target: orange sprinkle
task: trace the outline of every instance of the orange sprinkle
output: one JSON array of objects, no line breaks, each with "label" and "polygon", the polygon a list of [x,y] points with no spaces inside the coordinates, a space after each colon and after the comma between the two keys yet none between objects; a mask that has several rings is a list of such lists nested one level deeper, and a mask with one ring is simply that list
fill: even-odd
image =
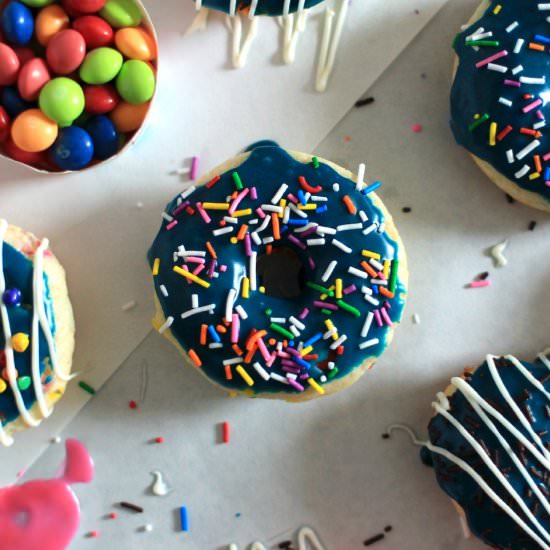
[{"label": "orange sprinkle", "polygon": [[202,345],[206,345],[207,343],[207,330],[208,326],[206,324],[202,324],[201,326],[200,337],[200,344]]},{"label": "orange sprinkle", "polygon": [[372,277],[374,278],[378,276],[378,274],[366,261],[362,261],[361,264],[361,265],[366,272]]},{"label": "orange sprinkle", "polygon": [[267,331],[265,330],[259,330],[249,337],[249,338],[246,343],[246,349],[250,351],[252,349],[256,346],[257,340],[262,337],[267,335]]},{"label": "orange sprinkle", "polygon": [[535,137],[541,137],[536,134],[539,134],[539,132],[536,132],[538,131],[528,128],[521,128],[520,131],[521,134],[528,135]]},{"label": "orange sprinkle", "polygon": [[273,250],[273,248],[271,244],[268,244],[266,247],[266,251],[267,255],[271,255]]},{"label": "orange sprinkle", "polygon": [[244,362],[246,364],[252,363],[251,362],[256,352],[257,348],[255,345],[251,350],[248,351],[245,357]]},{"label": "orange sprinkle", "polygon": [[248,225],[246,224],[242,224],[237,235],[237,239],[239,240],[243,240],[248,230]]},{"label": "orange sprinkle", "polygon": [[379,286],[379,292],[384,296],[390,299],[393,299],[395,296],[395,294],[386,288],[382,286]]},{"label": "orange sprinkle", "polygon": [[207,249],[212,257],[214,258],[212,259],[217,259],[217,255],[215,250],[209,241],[207,241],[206,244]]},{"label": "orange sprinkle", "polygon": [[545,47],[546,46],[531,42],[529,45],[529,49],[543,52],[545,51]]},{"label": "orange sprinkle", "polygon": [[224,334],[227,333],[227,329],[224,325],[220,324],[216,326],[216,330],[219,332]]},{"label": "orange sprinkle", "polygon": [[534,155],[534,160],[536,172],[540,173],[541,171],[542,173],[542,165],[540,155]]},{"label": "orange sprinkle", "polygon": [[353,215],[357,214],[357,209],[352,200],[348,195],[344,195],[346,196],[342,197],[342,201],[345,205],[347,208],[349,213]]},{"label": "orange sprinkle", "polygon": [[497,136],[497,140],[500,141],[502,141],[513,129],[513,127],[511,125],[507,125]]},{"label": "orange sprinkle", "polygon": [[272,338],[271,337],[268,341],[269,345],[274,346],[276,345],[276,339]]},{"label": "orange sprinkle", "polygon": [[244,353],[238,345],[239,344],[233,344],[232,347],[233,350],[238,356],[242,356]]},{"label": "orange sprinkle", "polygon": [[271,215],[272,221],[272,226],[273,236],[275,240],[281,240],[280,231],[279,219],[277,213],[273,212]]},{"label": "orange sprinkle", "polygon": [[232,374],[231,365],[225,365],[225,375],[227,380],[232,380]]},{"label": "orange sprinkle", "polygon": [[201,360],[197,354],[193,349],[189,349],[188,352],[188,354],[190,358],[195,365],[196,367],[200,367],[202,365],[202,361]]}]

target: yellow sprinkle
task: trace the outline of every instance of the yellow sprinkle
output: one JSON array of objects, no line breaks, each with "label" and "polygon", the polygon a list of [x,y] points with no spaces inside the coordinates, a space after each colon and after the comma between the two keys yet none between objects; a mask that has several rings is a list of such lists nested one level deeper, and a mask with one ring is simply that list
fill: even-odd
[{"label": "yellow sprinkle", "polygon": [[254,385],[254,381],[246,371],[241,364],[236,367],[236,370],[246,383],[249,387]]},{"label": "yellow sprinkle", "polygon": [[265,288],[264,286],[260,286],[259,289],[260,293],[265,294]]},{"label": "yellow sprinkle", "polygon": [[311,203],[312,204],[302,205],[303,204],[298,205],[298,209],[303,210],[316,210],[317,208],[317,204]]},{"label": "yellow sprinkle", "polygon": [[238,239],[235,237],[231,237],[230,240],[231,244],[236,244],[238,243]]},{"label": "yellow sprinkle", "polygon": [[155,258],[153,265],[152,272],[153,276],[157,276],[159,272],[160,266],[160,258]]},{"label": "yellow sprinkle", "polygon": [[4,393],[6,391],[7,387],[7,386],[6,382],[2,379],[0,377],[0,394]]},{"label": "yellow sprinkle", "polygon": [[209,288],[210,287],[210,283],[185,270],[178,266],[174,266],[173,271],[202,286],[205,288]]},{"label": "yellow sprinkle", "polygon": [[341,278],[337,278],[339,279],[336,279],[335,290],[335,295],[337,299],[342,299],[343,297],[343,282]]},{"label": "yellow sprinkle", "polygon": [[249,209],[238,210],[233,213],[233,217],[237,217],[236,218],[244,216],[251,215],[252,214],[252,210],[251,208],[247,208]]},{"label": "yellow sprinkle", "polygon": [[287,200],[285,199],[281,199],[279,205],[282,209],[280,213],[279,214],[279,218],[281,218],[282,219],[284,215],[284,209],[285,209],[287,204]]},{"label": "yellow sprinkle", "polygon": [[494,8],[493,13],[494,15],[498,15],[500,12],[502,8],[502,6],[503,5],[499,4]]},{"label": "yellow sprinkle", "polygon": [[490,146],[495,146],[496,144],[497,124],[496,122],[492,122],[490,125],[490,131],[489,142]]},{"label": "yellow sprinkle", "polygon": [[250,284],[250,280],[248,277],[244,277],[242,287],[242,297],[246,299],[250,298],[249,297]]},{"label": "yellow sprinkle", "polygon": [[215,210],[229,210],[229,206],[231,206],[227,203],[219,203],[209,202],[205,202],[201,204],[204,209]]},{"label": "yellow sprinkle", "polygon": [[309,347],[305,348],[301,351],[301,355],[302,357],[308,355],[312,350],[313,352],[313,346],[307,346]]},{"label": "yellow sprinkle", "polygon": [[539,178],[541,174],[538,172],[534,172],[529,175],[529,180],[531,180],[531,181]]},{"label": "yellow sprinkle", "polygon": [[391,261],[389,260],[385,260],[384,263],[383,273],[387,280],[389,278],[390,274],[391,265]]},{"label": "yellow sprinkle", "polygon": [[308,378],[308,382],[311,386],[313,388],[321,395],[323,395],[326,393],[325,392],[324,388],[317,383],[313,378]]},{"label": "yellow sprinkle", "polygon": [[381,258],[381,255],[377,253],[373,252],[369,250],[364,249],[363,251],[362,249],[362,255],[365,257],[372,258],[378,260],[382,259]]},{"label": "yellow sprinkle", "polygon": [[333,330],[331,329],[335,327],[330,319],[326,319],[325,321],[325,325],[328,330]]}]

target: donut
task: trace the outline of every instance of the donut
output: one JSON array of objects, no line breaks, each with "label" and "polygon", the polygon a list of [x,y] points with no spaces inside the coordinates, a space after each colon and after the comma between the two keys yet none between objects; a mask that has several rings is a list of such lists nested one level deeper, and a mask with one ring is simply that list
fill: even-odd
[{"label": "donut", "polygon": [[243,12],[247,13],[252,10],[257,15],[264,15],[275,16],[286,15],[312,7],[324,1],[325,0],[193,0],[198,7],[200,6],[228,13]]},{"label": "donut", "polygon": [[50,251],[48,239],[39,240],[32,234],[10,225],[4,220],[0,220],[0,313],[1,317],[0,346],[0,443],[9,447],[13,442],[13,434],[28,427],[34,427],[51,414],[53,406],[63,394],[70,374],[74,347],[74,320],[63,268]]},{"label": "donut", "polygon": [[374,191],[381,182],[365,185],[361,173],[357,179],[348,170],[311,155],[286,151],[272,142],[260,142],[244,153],[221,165],[176,197],[164,210],[162,226],[148,254],[153,276],[157,309],[153,325],[170,339],[202,374],[226,391],[251,396],[303,401],[348,387],[372,366],[392,340],[394,326],[400,322],[405,303],[408,272],[404,248],[392,218]]},{"label": "donut", "polygon": [[511,1],[485,0],[474,15],[467,28],[456,37],[454,44],[457,58],[451,96],[451,127],[457,142],[468,151],[482,171],[499,187],[516,200],[535,208],[550,212],[550,134],[546,131],[545,106],[548,100],[547,81],[547,50],[550,43],[547,18],[550,14],[544,4],[535,0]]},{"label": "donut", "polygon": [[434,467],[438,483],[446,494],[453,500],[472,533],[493,548],[515,550],[535,550],[550,548],[550,420],[550,359],[542,354],[535,362],[527,363],[510,356],[501,357],[489,356],[480,367],[466,369],[463,375],[452,379],[451,384],[433,405],[435,414],[429,425],[429,441],[426,445],[425,456]]}]

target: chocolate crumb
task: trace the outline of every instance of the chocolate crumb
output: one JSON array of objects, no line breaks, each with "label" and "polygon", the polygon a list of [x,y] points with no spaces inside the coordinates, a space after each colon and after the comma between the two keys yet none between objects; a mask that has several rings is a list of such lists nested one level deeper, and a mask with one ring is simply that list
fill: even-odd
[{"label": "chocolate crumb", "polygon": [[355,104],[355,107],[362,107],[371,104],[375,101],[375,98],[373,97],[369,97],[367,98],[358,100]]},{"label": "chocolate crumb", "polygon": [[386,536],[382,533],[379,534],[374,536],[364,541],[364,546],[370,546],[384,539],[385,537]]},{"label": "chocolate crumb", "polygon": [[529,231],[534,231],[537,225],[537,222],[534,220],[530,222],[528,228]]},{"label": "chocolate crumb", "polygon": [[402,210],[403,213],[408,213],[412,212],[412,208],[410,207],[403,207]]}]

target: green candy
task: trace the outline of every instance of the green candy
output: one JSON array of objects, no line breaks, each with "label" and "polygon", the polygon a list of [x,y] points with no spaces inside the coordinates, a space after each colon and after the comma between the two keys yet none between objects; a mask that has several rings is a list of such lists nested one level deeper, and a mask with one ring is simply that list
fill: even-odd
[{"label": "green candy", "polygon": [[114,79],[117,75],[122,67],[123,59],[122,55],[116,49],[105,47],[101,47],[93,50],[87,54],[80,68],[80,78],[88,84],[97,85],[104,84]]},{"label": "green candy", "polygon": [[141,104],[150,100],[154,94],[155,88],[155,74],[151,67],[143,61],[137,60],[128,60],[123,65],[116,80],[116,87],[121,97],[127,102],[133,104]]},{"label": "green candy", "polygon": [[41,90],[39,98],[39,107],[45,115],[56,122],[62,127],[70,126],[76,118],[78,118],[84,110],[85,104],[85,97],[81,86],[73,80],[65,77],[61,77],[50,80]]},{"label": "green candy", "polygon": [[20,378],[17,381],[19,389],[23,391],[27,390],[31,385],[32,381],[30,377],[28,376],[24,376]]},{"label": "green candy", "polygon": [[30,7],[36,8],[40,8],[51,4],[56,0],[19,0],[23,3]]},{"label": "green candy", "polygon": [[130,27],[138,26],[142,20],[142,14],[140,9],[134,0],[108,0],[105,5],[99,13],[105,19],[115,28]]}]

